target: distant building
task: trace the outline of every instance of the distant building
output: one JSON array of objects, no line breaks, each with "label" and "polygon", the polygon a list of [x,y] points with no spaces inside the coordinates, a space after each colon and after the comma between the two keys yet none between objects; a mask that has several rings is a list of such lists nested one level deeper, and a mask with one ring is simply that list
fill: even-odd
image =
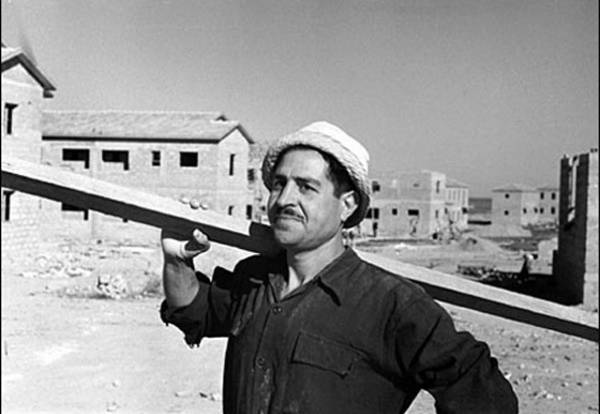
[{"label": "distant building", "polygon": [[256,222],[268,224],[269,223],[267,211],[267,205],[269,193],[267,189],[263,184],[261,167],[263,158],[266,152],[266,142],[256,142],[250,149],[248,171],[248,182],[249,190],[252,194],[252,212],[250,219]]},{"label": "distant building", "polygon": [[500,226],[515,227],[519,227],[537,224],[539,216],[539,199],[540,195],[536,189],[522,184],[511,184],[492,189],[492,210],[491,217],[492,225],[496,227]]},{"label": "distant building", "polygon": [[446,183],[446,200],[445,202],[448,219],[460,230],[464,230],[468,227],[469,211],[469,189],[468,185],[452,178],[447,178]]},{"label": "distant building", "polygon": [[359,228],[361,235],[371,237],[431,237],[449,229],[450,219],[457,230],[466,227],[468,204],[468,189],[466,185],[453,180],[448,188],[445,174],[432,171],[419,171],[421,172],[388,173],[372,180],[372,195],[371,204],[366,216]]},{"label": "distant building", "polygon": [[560,162],[559,230],[558,241],[558,250],[555,257],[554,266],[554,273],[558,286],[558,290],[563,296],[564,301],[569,304],[585,303],[586,304],[598,304],[598,216],[599,212],[598,195],[598,151],[595,149],[590,152],[570,157],[565,155]]},{"label": "distant building", "polygon": [[559,186],[544,186],[537,189],[539,195],[538,208],[538,221],[540,224],[549,223],[558,224],[559,196]]},{"label": "distant building", "polygon": [[[51,98],[55,88],[48,78],[38,67],[21,49],[7,47],[2,43],[1,54],[2,76],[1,152],[2,157],[9,156],[36,163],[40,162],[42,141],[41,126],[42,103],[44,98]],[[38,246],[39,238],[38,226],[39,222],[40,198],[21,193],[9,188],[2,187],[1,201],[2,229],[2,257],[8,256],[15,257],[18,253],[27,254]]]},{"label": "distant building", "polygon": [[[208,209],[233,216],[248,218],[252,216],[253,201],[249,183],[248,161],[250,145],[254,142],[238,121],[229,121],[222,113],[212,112],[123,111],[44,111],[43,116],[43,135],[42,161],[47,164],[64,168],[99,179],[177,199],[197,199]],[[50,209],[59,210],[62,217],[71,220],[70,230],[96,232],[102,227],[99,223],[115,223],[121,220],[94,212],[88,212],[70,205],[48,201]]]}]

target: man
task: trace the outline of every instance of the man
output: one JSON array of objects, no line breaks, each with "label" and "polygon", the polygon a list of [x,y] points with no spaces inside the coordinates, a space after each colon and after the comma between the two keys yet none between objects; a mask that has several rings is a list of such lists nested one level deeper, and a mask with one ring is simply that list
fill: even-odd
[{"label": "man", "polygon": [[425,389],[434,396],[438,413],[517,413],[517,401],[511,388],[500,372],[486,345],[464,332],[456,332],[450,316],[418,286],[405,279],[362,261],[351,248],[344,248],[342,230],[357,225],[364,217],[369,204],[368,154],[363,146],[340,129],[325,122],[317,122],[280,139],[269,148],[263,164],[263,180],[269,190],[268,213],[276,242],[284,249],[275,257],[255,256],[241,261],[232,272],[216,267],[211,281],[193,269],[192,257],[210,246],[206,236],[196,230],[191,241],[180,241],[163,234],[165,301],[161,309],[162,320],[183,330],[187,344],[198,345],[203,337],[225,336],[229,338],[226,356],[223,400],[225,414],[270,413],[404,413],[420,390]]}]

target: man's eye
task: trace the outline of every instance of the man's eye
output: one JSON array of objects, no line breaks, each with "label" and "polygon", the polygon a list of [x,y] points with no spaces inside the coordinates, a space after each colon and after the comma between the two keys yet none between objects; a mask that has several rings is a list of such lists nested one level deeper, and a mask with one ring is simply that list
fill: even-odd
[{"label": "man's eye", "polygon": [[279,180],[274,180],[272,184],[272,189],[275,190],[281,190],[283,188],[284,184],[283,182]]},{"label": "man's eye", "polygon": [[300,184],[299,187],[302,192],[315,191],[315,188],[311,186],[308,184]]}]

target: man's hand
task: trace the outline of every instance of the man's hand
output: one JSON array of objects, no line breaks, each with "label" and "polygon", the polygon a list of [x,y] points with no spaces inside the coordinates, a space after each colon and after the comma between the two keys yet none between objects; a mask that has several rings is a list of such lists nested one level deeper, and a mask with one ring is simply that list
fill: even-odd
[{"label": "man's hand", "polygon": [[180,235],[178,235],[167,230],[163,230],[161,236],[161,241],[163,253],[166,260],[174,260],[178,259],[185,262],[188,261],[197,255],[206,251],[210,248],[210,242],[205,234],[196,228],[192,234],[192,238],[187,240],[182,240]]},{"label": "man's hand", "polygon": [[[192,238],[187,240],[182,240],[181,236],[167,230],[163,229],[161,236],[161,243],[165,260],[171,260],[178,259],[181,261],[188,261],[197,255],[206,251],[210,248],[210,243],[206,235],[196,228],[192,234]],[[187,197],[183,196],[178,200],[184,204],[188,204],[193,209],[207,209],[207,205],[194,198],[190,200]]]},{"label": "man's hand", "polygon": [[[198,229],[194,230],[191,238],[187,239],[164,228],[161,235],[161,243],[164,257],[163,278],[163,282],[166,299],[170,306],[179,307],[186,306],[192,302],[199,288],[192,259],[197,255],[206,251],[210,248],[210,243],[207,236]],[[194,199],[188,204],[195,209],[203,206]]]}]

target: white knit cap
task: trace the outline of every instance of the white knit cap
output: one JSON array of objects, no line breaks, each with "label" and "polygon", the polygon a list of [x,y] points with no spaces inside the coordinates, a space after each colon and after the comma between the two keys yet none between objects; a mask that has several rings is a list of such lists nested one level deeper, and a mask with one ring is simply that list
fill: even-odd
[{"label": "white knit cap", "polygon": [[270,190],[273,170],[282,152],[291,147],[298,146],[304,146],[311,147],[329,154],[335,158],[347,171],[358,197],[358,208],[344,223],[344,228],[349,228],[358,224],[364,217],[369,206],[370,184],[368,178],[368,170],[369,154],[362,144],[361,144],[338,127],[325,121],[320,121],[311,124],[295,132],[280,138],[270,145],[265,156],[262,167],[262,175],[265,186]]}]

